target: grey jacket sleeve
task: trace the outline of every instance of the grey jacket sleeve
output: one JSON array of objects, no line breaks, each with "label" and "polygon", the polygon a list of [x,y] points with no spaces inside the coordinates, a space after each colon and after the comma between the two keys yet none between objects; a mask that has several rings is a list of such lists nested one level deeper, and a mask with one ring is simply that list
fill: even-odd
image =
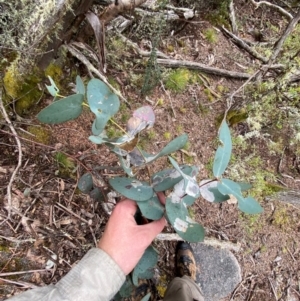
[{"label": "grey jacket sleeve", "polygon": [[106,301],[111,300],[118,291],[125,280],[125,275],[121,269],[113,260],[109,255],[99,248],[94,248],[89,251],[75,267],[55,285],[51,285],[27,291],[9,299],[9,301],[69,301],[85,300],[92,301]]}]

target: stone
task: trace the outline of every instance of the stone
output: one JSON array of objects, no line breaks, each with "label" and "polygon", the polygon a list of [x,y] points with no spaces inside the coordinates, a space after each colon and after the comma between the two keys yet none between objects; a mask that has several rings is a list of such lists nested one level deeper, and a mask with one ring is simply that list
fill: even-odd
[{"label": "stone", "polygon": [[203,244],[204,243],[192,243],[191,245],[194,251],[196,263],[197,263],[197,275],[196,282],[200,287],[203,293],[205,301],[217,301],[231,294],[239,283],[241,282],[241,268],[236,258],[229,250],[221,249]]}]

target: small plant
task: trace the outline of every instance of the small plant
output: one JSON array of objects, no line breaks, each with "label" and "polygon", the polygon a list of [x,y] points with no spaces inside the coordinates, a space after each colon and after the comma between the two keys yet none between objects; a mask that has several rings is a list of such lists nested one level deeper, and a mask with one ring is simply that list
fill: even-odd
[{"label": "small plant", "polygon": [[[253,214],[262,212],[262,208],[259,203],[250,196],[244,197],[244,192],[252,186],[245,183],[239,183],[222,177],[230,159],[232,147],[230,131],[224,119],[221,124],[219,134],[220,144],[216,152],[213,164],[213,179],[202,180],[199,185],[196,180],[198,166],[180,165],[169,155],[186,146],[188,141],[188,134],[182,134],[171,141],[157,154],[150,154],[138,147],[139,133],[144,130],[151,128],[155,122],[155,114],[150,106],[144,106],[134,111],[127,122],[126,129],[122,129],[123,135],[119,137],[109,138],[104,130],[109,120],[119,128],[121,128],[112,118],[119,110],[119,100],[102,81],[95,79],[90,80],[86,89],[81,79],[77,76],[76,83],[76,94],[57,100],[59,91],[52,80],[52,85],[47,87],[49,91],[54,97],[54,102],[40,112],[37,117],[42,122],[51,124],[64,122],[78,117],[82,111],[82,106],[88,106],[95,115],[95,119],[93,123],[89,140],[96,144],[104,144],[118,157],[121,165],[127,176],[117,176],[109,179],[109,184],[115,191],[137,203],[141,215],[148,220],[156,220],[165,216],[176,232],[185,240],[191,242],[198,242],[204,239],[204,228],[191,218],[189,207],[201,196],[209,202],[220,203],[234,196],[238,203],[238,208],[243,212]],[[139,279],[145,279],[152,278],[158,255],[156,250],[150,245],[145,252],[142,258],[124,284],[119,293],[120,297],[127,297],[132,285],[137,285]],[[78,188],[84,193],[90,194],[93,198],[103,202],[105,198],[102,194],[96,170],[90,170],[79,179]],[[154,173],[147,181],[138,178],[136,171],[145,167],[162,156],[167,156],[173,167]],[[160,202],[156,193],[171,190],[171,194],[167,195],[165,208]]]},{"label": "small plant", "polygon": [[206,39],[209,43],[214,44],[218,41],[218,37],[216,32],[215,29],[211,28],[204,30],[204,35]]}]

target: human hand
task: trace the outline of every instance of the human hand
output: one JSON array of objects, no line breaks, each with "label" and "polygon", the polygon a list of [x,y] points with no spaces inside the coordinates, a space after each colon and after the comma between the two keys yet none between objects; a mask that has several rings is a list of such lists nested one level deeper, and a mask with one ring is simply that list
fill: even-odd
[{"label": "human hand", "polygon": [[[164,217],[159,220],[154,221],[145,225],[137,225],[134,216],[137,209],[137,205],[134,201],[127,199],[119,202],[114,209],[108,222],[103,235],[98,244],[98,247],[105,251],[116,262],[126,275],[130,273],[136,265],[142,256],[145,250],[151,243],[158,233],[159,234],[167,223]],[[165,197],[161,194],[157,194],[162,203],[165,203]]]}]

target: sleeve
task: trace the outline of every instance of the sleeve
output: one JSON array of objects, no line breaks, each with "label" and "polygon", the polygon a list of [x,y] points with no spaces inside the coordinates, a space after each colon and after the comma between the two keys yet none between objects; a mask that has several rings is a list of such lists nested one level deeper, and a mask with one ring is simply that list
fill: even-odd
[{"label": "sleeve", "polygon": [[118,292],[125,280],[125,275],[121,269],[107,253],[98,248],[94,248],[89,251],[75,267],[55,285],[51,285],[27,291],[9,299],[9,301],[59,301],[80,301],[84,300],[95,301],[107,301],[112,299],[114,295]]}]

